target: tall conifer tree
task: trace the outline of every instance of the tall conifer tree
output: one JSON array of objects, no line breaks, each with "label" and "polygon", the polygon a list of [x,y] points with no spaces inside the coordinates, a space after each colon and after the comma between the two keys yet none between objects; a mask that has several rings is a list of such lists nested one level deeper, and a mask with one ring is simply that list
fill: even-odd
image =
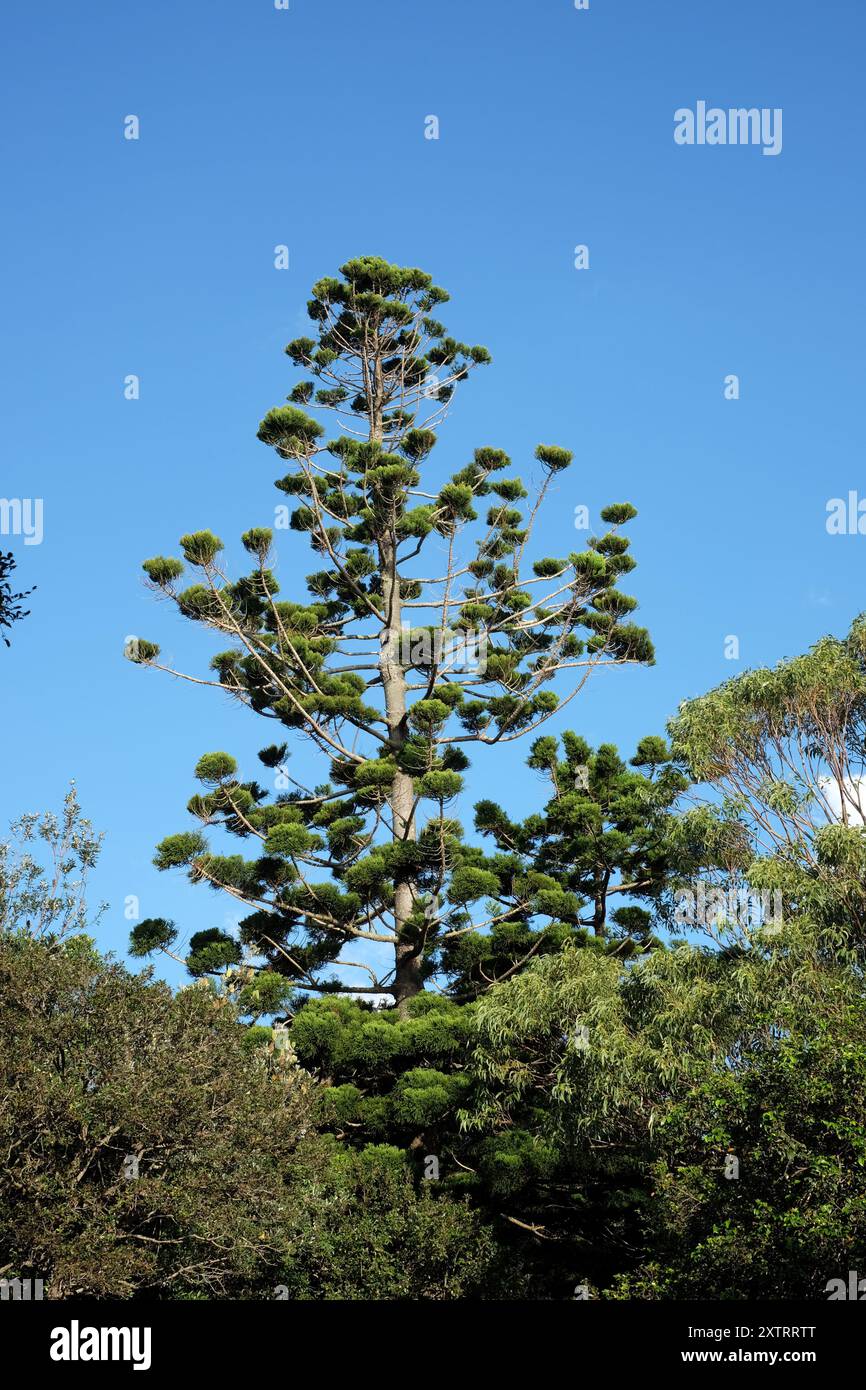
[{"label": "tall conifer tree", "polygon": [[[571,702],[597,667],[653,660],[648,633],[628,620],[636,603],[616,586],[634,564],[619,528],[636,514],[630,504],[614,504],[600,513],[608,529],[580,553],[527,560],[532,529],[552,482],[573,460],[566,448],[542,444],[534,451],[541,475],[529,493],[501,448],[483,447],[441,486],[432,480],[436,431],[459,385],[490,358],[487,349],[457,341],[432,314],[449,298],[425,273],[364,256],[314,285],[308,308],[314,335],[291,341],[285,353],[303,374],[283,405],[267,412],[257,434],[287,468],[275,485],[293,503],[290,528],[306,537],[320,567],[307,576],[307,597],[282,599],[270,563],[272,530],[254,526],[241,539],[254,562],[250,573],[232,581],[221,563],[222,542],[207,529],[181,537],[183,559],[159,557],[144,562],[149,582],[187,617],[229,641],[212,660],[212,684],[296,738],[306,739],[327,763],[327,779],[271,796],[256,780],[241,780],[234,758],[223,752],[205,754],[195,770],[203,789],[188,804],[203,829],[172,834],[159,845],[155,863],[165,869],[178,866],[250,907],[237,939],[218,929],[193,936],[186,962],[194,974],[234,972],[250,1012],[274,1013],[292,989],[390,995],[402,1011],[459,936],[496,925],[499,881],[478,864],[448,806],[462,792],[468,745],[503,746],[534,731]],[[357,942],[387,943],[394,955],[382,973],[361,962],[364,983],[345,982]],[[137,953],[174,947],[177,929],[164,919],[147,919],[132,934]],[[219,825],[250,847],[246,855],[222,855],[211,849],[203,830]],[[286,771],[288,741],[282,738],[258,754],[265,767]],[[157,645],[139,640],[130,655],[142,664],[164,670]],[[307,406],[337,422],[331,438]],[[187,565],[196,573],[192,586],[179,583]]]}]

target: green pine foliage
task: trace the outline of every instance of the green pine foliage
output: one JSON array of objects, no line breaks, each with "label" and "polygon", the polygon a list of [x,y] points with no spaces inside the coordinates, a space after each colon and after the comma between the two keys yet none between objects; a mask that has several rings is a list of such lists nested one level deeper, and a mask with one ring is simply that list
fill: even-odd
[{"label": "green pine foliage", "polygon": [[[229,579],[221,540],[207,529],[181,536],[182,557],[154,557],[144,564],[149,584],[186,618],[218,634],[223,648],[212,658],[212,683],[248,709],[282,726],[283,740],[261,750],[263,767],[283,774],[283,789],[275,795],[225,753],[205,753],[195,770],[200,786],[187,807],[203,829],[172,832],[156,850],[159,869],[177,868],[248,905],[238,938],[211,932],[188,955],[193,973],[217,974],[242,962],[286,977],[298,993],[386,994],[402,1009],[430,981],[468,930],[479,933],[499,924],[502,875],[480,862],[452,809],[464,787],[469,745],[503,746],[538,729],[574,697],[597,666],[653,661],[648,633],[631,620],[636,602],[617,587],[634,564],[622,529],[636,514],[629,504],[613,504],[600,513],[608,529],[580,552],[557,559],[531,555],[533,521],[573,457],[560,445],[538,445],[530,490],[499,447],[481,446],[449,479],[432,459],[440,427],[459,387],[491,357],[485,348],[457,340],[433,314],[449,297],[425,272],[362,256],[314,285],[308,308],[312,332],[289,343],[285,354],[304,377],[262,420],[257,436],[280,460],[278,517],[314,554],[305,594],[282,598],[272,568],[273,531],[258,525],[241,537],[254,567],[239,579]],[[322,759],[322,779],[310,788],[288,776],[289,742],[302,736]],[[358,943],[388,946],[392,964],[379,972],[352,963]],[[147,922],[132,934],[135,952],[170,948],[175,939]],[[240,854],[218,853],[207,831],[216,828],[239,838]],[[140,641],[130,655],[143,666],[162,667],[157,645]],[[546,900],[528,886],[540,911],[553,910],[555,895]]]},{"label": "green pine foliage", "polygon": [[560,740],[546,735],[534,741],[527,764],[543,776],[551,795],[543,811],[516,823],[499,804],[486,800],[475,804],[475,828],[496,846],[496,853],[485,855],[470,872],[484,874],[499,917],[487,931],[468,930],[448,944],[440,960],[454,996],[466,1000],[486,992],[496,980],[510,977],[531,959],[558,951],[567,941],[613,952],[623,960],[659,945],[651,927],[658,904],[669,884],[676,824],[674,808],[689,784],[662,738],[646,737],[627,766],[611,744],[594,749],[574,732],[566,731]]}]

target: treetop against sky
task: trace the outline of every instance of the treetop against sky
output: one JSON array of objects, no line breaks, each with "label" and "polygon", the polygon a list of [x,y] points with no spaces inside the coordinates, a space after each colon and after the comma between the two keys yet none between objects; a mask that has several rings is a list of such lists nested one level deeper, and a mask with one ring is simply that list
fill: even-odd
[{"label": "treetop against sky", "polygon": [[[357,940],[391,945],[395,959],[380,979],[363,964],[372,981],[347,988],[364,993],[391,991],[398,1004],[418,992],[454,939],[498,923],[558,912],[542,899],[553,881],[537,882],[511,861],[489,863],[470,845],[453,813],[473,745],[506,745],[537,730],[576,697],[596,668],[653,661],[648,633],[629,618],[637,603],[617,586],[634,565],[620,528],[636,515],[629,503],[612,503],[600,512],[609,529],[566,557],[531,556],[532,530],[551,482],[572,464],[571,452],[558,445],[537,444],[538,480],[531,494],[501,449],[483,446],[435,492],[426,485],[426,464],[455,391],[491,354],[453,338],[433,312],[450,298],[427,274],[366,255],[315,283],[307,310],[316,335],[293,339],[284,351],[304,376],[263,420],[257,436],[290,468],[275,487],[298,502],[288,520],[325,567],[306,576],[306,596],[282,598],[271,566],[272,530],[259,527],[244,532],[243,546],[256,562],[251,573],[231,582],[221,564],[222,541],[207,530],[182,536],[183,559],[159,555],[143,563],[149,582],[183,614],[231,643],[211,659],[209,683],[270,722],[265,734],[299,734],[321,755],[319,783],[303,786],[288,773],[289,740],[268,744],[257,756],[292,787],[269,801],[258,781],[239,781],[235,757],[218,751],[201,757],[195,773],[206,789],[187,808],[205,827],[220,826],[252,847],[246,857],[214,853],[202,831],[182,831],[161,842],[157,867],[187,866],[192,881],[205,880],[252,910],[240,923],[240,941],[301,989],[319,989],[324,966],[349,962],[341,948]],[[191,946],[195,972],[241,962],[240,946],[231,934],[215,930],[194,936]],[[177,932],[164,918],[146,918],[133,933],[137,950],[174,945]],[[137,638],[129,653],[136,663],[172,671],[151,641]],[[457,635],[470,639],[477,657],[457,670],[452,642]],[[333,423],[332,438],[309,407]],[[181,586],[188,566],[197,582]]]},{"label": "treetop against sky", "polygon": [[[627,528],[640,562],[636,591],[658,655],[656,665],[602,671],[544,728],[631,750],[663,727],[682,699],[847,631],[860,603],[863,422],[857,409],[864,357],[851,307],[862,295],[862,182],[851,178],[862,140],[857,61],[865,18],[859,5],[833,6],[817,23],[811,6],[728,4],[721,18],[702,6],[592,5],[440,4],[434,17],[382,0],[378,26],[351,4],[243,7],[217,0],[202,14],[157,0],[142,13],[55,15],[49,32],[18,6],[5,31],[10,55],[5,263],[10,268],[0,549],[18,561],[11,583],[31,615],[5,631],[4,698],[21,736],[6,748],[3,819],[60,804],[72,775],[93,824],[110,831],[96,877],[108,907],[100,941],[123,952],[134,913],[182,922],[184,934],[233,928],[246,911],[149,865],[203,750],[229,749],[247,778],[263,742],[240,702],[170,680],[146,680],[121,656],[130,636],[155,632],[156,616],[135,568],[141,556],[176,555],[179,536],[207,529],[224,541],[226,573],[244,573],[246,530],[272,529],[280,603],[304,591],[309,551],[279,526],[297,500],[276,492],[255,431],[269,405],[319,414],[287,396],[285,342],[310,335],[309,286],[358,255],[376,251],[396,266],[421,266],[454,295],[438,316],[458,338],[477,332],[495,364],[471,363],[472,389],[460,392],[438,446],[419,464],[432,497],[484,447],[506,451],[514,462],[490,480],[519,476],[533,504],[539,441],[572,451],[573,464],[552,478],[533,530],[533,559],[582,553],[606,528],[601,508],[626,497],[639,513]],[[510,817],[540,802],[539,774],[506,737],[472,745],[473,769]],[[379,92],[365,85],[384,28],[427,55],[411,81]],[[208,634],[166,608],[160,616],[161,661],[201,669],[211,658]],[[291,776],[315,788],[317,748],[292,748]],[[727,113],[725,145],[697,139],[697,118]],[[695,143],[678,143],[684,112],[695,113]],[[328,99],[321,100],[322,45],[328,47]],[[463,798],[466,844],[479,841]],[[410,632],[424,610],[405,609]]]}]

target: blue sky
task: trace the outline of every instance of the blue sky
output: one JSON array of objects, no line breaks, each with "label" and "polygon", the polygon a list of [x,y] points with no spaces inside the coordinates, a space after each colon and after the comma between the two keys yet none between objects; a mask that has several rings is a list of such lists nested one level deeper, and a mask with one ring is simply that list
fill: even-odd
[{"label": "blue sky", "polygon": [[[745,669],[797,653],[827,631],[841,633],[866,602],[861,581],[865,537],[826,534],[827,499],[865,490],[862,385],[864,366],[863,152],[866,123],[861,95],[866,9],[858,0],[734,0],[721,4],[596,0],[582,13],[568,0],[442,0],[434,7],[397,1],[293,0],[287,13],[266,0],[37,6],[14,0],[5,9],[3,292],[5,310],[0,497],[44,499],[44,541],[0,537],[17,554],[21,584],[38,584],[30,615],[0,654],[4,729],[0,819],[60,805],[69,779],[107,842],[92,894],[110,901],[99,944],[124,954],[124,898],[138,895],[142,915],[173,916],[186,933],[225,923],[228,902],[150,866],[155,842],[186,825],[193,766],[202,752],[226,747],[251,776],[271,730],[211,692],[132,667],[121,655],[127,634],[156,639],[184,670],[204,671],[212,646],[142,588],[141,560],[176,550],[180,533],[209,526],[237,557],[242,530],[273,521],[275,458],[254,438],[260,418],[296,380],[281,348],[303,329],[310,284],[355,254],[374,254],[426,268],[453,296],[442,317],[459,337],[488,345],[495,362],[468,383],[440,437],[439,466],[460,467],[478,444],[501,446],[526,471],[539,440],[573,448],[576,457],[540,524],[537,554],[582,549],[573,510],[628,499],[637,506],[630,585],[657,646],[657,666],[601,674],[568,710],[567,725],[629,751],[641,734],[660,731],[678,703]],[[680,147],[673,141],[674,111],[697,104],[783,108],[784,149],[773,159],[752,147]],[[520,743],[475,757],[476,776],[515,813],[537,806],[541,791]],[[285,593],[311,567],[301,537],[281,535],[279,574]],[[140,376],[141,399],[124,400],[124,377]],[[126,115],[140,117],[140,140],[122,138]],[[274,245],[289,245],[290,269],[274,269]],[[739,375],[741,399],[724,400],[724,378]],[[575,245],[589,245],[590,269],[574,270]],[[724,659],[726,635],[739,636],[741,661]],[[428,115],[440,119],[440,139],[423,138]]]}]

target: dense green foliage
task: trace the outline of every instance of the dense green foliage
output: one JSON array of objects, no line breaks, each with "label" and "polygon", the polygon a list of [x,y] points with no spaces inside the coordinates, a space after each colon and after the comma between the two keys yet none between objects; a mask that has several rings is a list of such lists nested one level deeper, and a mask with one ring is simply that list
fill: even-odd
[{"label": "dense green foliage", "polygon": [[[205,528],[180,537],[181,558],[158,556],[144,563],[149,585],[229,646],[213,657],[209,683],[279,729],[258,756],[273,785],[244,778],[229,752],[204,753],[188,810],[197,823],[162,840],[154,862],[226,893],[249,909],[237,931],[197,931],[179,956],[181,931],[166,917],[136,923],[132,956],[168,951],[184,962],[193,981],[177,992],[96,953],[86,885],[101,844],[70,791],[62,815],[23,815],[0,847],[0,1148],[0,1274],[44,1279],[51,1297],[346,1299],[817,1299],[866,1260],[866,619],[774,668],[747,672],[679,708],[664,737],[645,736],[628,759],[610,742],[593,747],[559,717],[598,666],[653,661],[652,647],[618,583],[634,566],[621,529],[635,514],[625,502],[601,510],[607,530],[576,555],[527,559],[534,518],[572,456],[560,446],[538,445],[539,477],[527,488],[499,447],[483,446],[451,477],[429,462],[453,394],[490,354],[451,337],[433,313],[449,297],[424,273],[365,256],[313,287],[310,332],[285,350],[303,376],[257,434],[288,470],[277,482],[287,527],[310,544],[317,567],[297,601],[278,597],[271,528],[252,527],[240,538],[253,569],[231,581],[219,538]],[[537,804],[517,808],[481,796],[467,756],[533,733],[527,761],[538,781]],[[289,743],[300,739],[322,766],[311,788],[288,775]],[[136,638],[127,653],[141,665],[162,669],[156,645]],[[333,438],[307,409],[335,417]]]},{"label": "dense green foliage", "polygon": [[[517,822],[490,801],[477,804],[476,828],[495,848],[473,847],[471,866],[503,911],[503,926],[465,934],[472,950],[438,957],[437,985],[385,1010],[331,993],[294,1004],[286,1031],[267,1022],[284,1007],[284,977],[225,962],[215,968],[208,933],[192,943],[196,982],[178,993],[97,956],[88,936],[87,880],[100,844],[70,792],[62,816],[23,816],[0,848],[0,1041],[3,1063],[0,1141],[13,1157],[0,1178],[0,1254],[7,1275],[45,1279],[51,1295],[326,1299],[597,1298],[616,1300],[819,1298],[863,1264],[866,1241],[866,1017],[859,901],[866,830],[859,815],[862,709],[859,621],[848,637],[684,705],[671,725],[672,745],[645,738],[628,766],[609,745],[594,750],[573,734],[534,742],[529,759],[550,785],[543,809]],[[784,920],[742,919],[731,905],[678,940],[649,929],[670,920],[668,899],[698,871],[717,884],[783,883]],[[835,800],[827,768],[845,772]],[[622,885],[626,913],[607,906]],[[167,924],[148,925],[157,945]]]},{"label": "dense green foliage", "polygon": [[81,936],[54,945],[6,935],[0,947],[0,1040],[2,1044],[3,1098],[0,1115],[3,1149],[15,1155],[0,1175],[0,1248],[19,1276],[43,1277],[57,1296],[94,1293],[127,1296],[137,1290],[230,1296],[257,1276],[268,1255],[266,1232],[279,1218],[283,1198],[277,1157],[290,1155],[311,1110],[300,1082],[269,1073],[247,1054],[242,1035],[208,989],[192,987],[178,994],[99,961]]},{"label": "dense green foliage", "polygon": [[607,1297],[670,1298],[820,1297],[828,1280],[856,1266],[866,1239],[866,1025],[859,972],[826,957],[811,931],[792,927],[770,946],[718,951],[682,945],[627,968],[569,948],[492,993],[478,1007],[478,1043],[472,1068],[477,1088],[465,1121],[488,1140],[490,1160],[514,1213],[543,1233],[553,1247],[543,1262],[545,1276],[582,1283]]},{"label": "dense green foliage", "polygon": [[350,1153],[315,1129],[321,1089],[291,1058],[240,1025],[231,1007],[207,985],[193,985],[177,994],[98,957],[85,936],[42,942],[16,932],[0,935],[0,1053],[3,1057],[0,1143],[10,1158],[0,1173],[0,1261],[7,1278],[43,1279],[50,1297],[448,1298],[493,1296],[518,1287],[492,1232],[477,1213],[415,1179],[405,1154],[391,1145]]},{"label": "dense green foliage", "polygon": [[0,1143],[8,1159],[0,1173],[0,1271],[6,1278],[42,1279],[48,1296],[434,1299],[503,1296],[520,1290],[519,1270],[506,1262],[491,1223],[433,1183],[419,1181],[405,1150],[385,1143],[353,1152],[327,1133],[329,1089],[298,1064],[294,1050],[268,1028],[242,1024],[227,993],[202,980],[177,993],[98,955],[83,929],[95,921],[86,906],[87,876],[98,858],[99,840],[79,810],[73,790],[61,815],[22,816],[0,848]]}]

